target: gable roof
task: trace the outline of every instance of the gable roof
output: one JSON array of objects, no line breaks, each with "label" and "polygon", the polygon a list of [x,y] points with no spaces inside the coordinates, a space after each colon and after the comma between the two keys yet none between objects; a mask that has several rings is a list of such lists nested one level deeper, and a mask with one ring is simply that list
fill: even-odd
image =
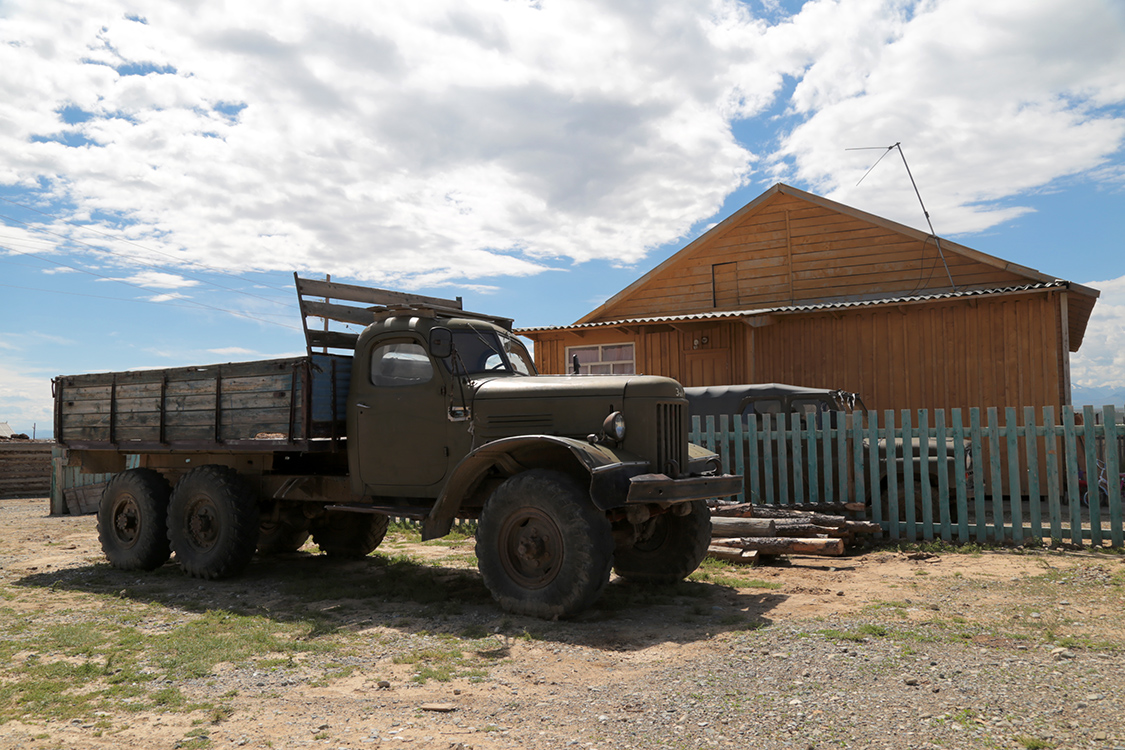
[{"label": "gable roof", "polygon": [[[811,305],[899,299],[972,290],[997,291],[1044,284],[1062,284],[1069,291],[1067,307],[1071,350],[1078,350],[1099,291],[1060,279],[941,238],[942,261],[938,259],[933,235],[787,185],[779,182],[576,322],[571,328],[596,323],[634,319],[654,310],[653,302],[664,288],[663,305],[657,312],[691,317],[715,314],[724,307],[729,315],[745,309],[786,308],[794,312]],[[744,305],[737,291],[724,305],[717,299],[715,263],[732,269],[726,282],[754,290]],[[957,286],[953,289],[939,262],[946,263]],[[789,213],[794,213],[808,226],[790,226]],[[930,276],[923,289],[920,273],[928,263]],[[788,283],[780,270],[788,263]],[[833,234],[833,222],[842,229]],[[687,291],[694,278],[693,294]]]}]

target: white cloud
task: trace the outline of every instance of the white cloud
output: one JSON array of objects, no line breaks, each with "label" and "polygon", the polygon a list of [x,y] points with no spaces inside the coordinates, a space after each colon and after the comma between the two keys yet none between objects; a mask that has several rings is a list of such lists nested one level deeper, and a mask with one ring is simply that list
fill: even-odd
[{"label": "white cloud", "polygon": [[1125,386],[1125,276],[1110,280],[1089,282],[1085,284],[1101,291],[1101,295],[1092,312],[1080,350],[1071,356],[1071,379],[1074,384],[1088,387]]},{"label": "white cloud", "polygon": [[5,421],[18,433],[32,434],[33,428],[39,438],[49,435],[53,428],[52,403],[50,375],[30,371],[22,361],[0,360],[0,403],[4,409],[0,416],[0,421]]},{"label": "white cloud", "polygon": [[[168,289],[177,289],[196,286],[201,282],[174,274],[156,271],[142,271],[126,277],[98,279],[101,281],[114,281],[147,288]],[[174,294],[159,295],[166,299],[183,298],[183,295]]]},{"label": "white cloud", "polygon": [[[776,165],[777,174],[802,180],[828,196],[916,226],[925,224],[898,154],[882,163],[857,189],[856,182],[880,155],[878,151],[844,151],[851,147],[889,146],[900,141],[940,234],[976,232],[1031,210],[1002,200],[1038,189],[1062,177],[1104,169],[1108,158],[1120,152],[1125,134],[1125,120],[1119,107],[1125,100],[1125,16],[1103,0],[1028,2],[1022,0],[859,3],[860,11],[850,5],[818,0],[807,5],[793,23],[824,30],[839,27],[855,41],[819,50],[794,91],[792,106],[805,119],[786,136],[778,155],[787,161]],[[1099,176],[1125,185],[1119,169]]]},{"label": "white cloud", "polygon": [[[192,261],[239,271],[277,269],[328,272],[398,289],[534,273],[600,257],[627,266],[714,215],[726,196],[760,170],[914,225],[920,217],[899,164],[881,165],[857,191],[850,187],[877,155],[844,148],[902,142],[942,234],[980,230],[1029,209],[1003,200],[1080,172],[1122,182],[1121,167],[1106,162],[1125,139],[1125,78],[1125,31],[1106,1],[811,0],[791,19],[761,19],[736,0],[703,0],[627,3],[432,0],[412,3],[279,4],[260,1],[149,5],[140,23],[130,0],[22,1],[8,3],[0,40],[0,184],[45,185],[56,209],[137,244],[96,260],[128,266],[127,256],[162,264]],[[787,83],[795,83],[779,143],[762,143],[760,155],[735,139],[731,124],[773,108]],[[105,243],[62,223],[55,230],[77,241]]]},{"label": "white cloud", "polygon": [[224,356],[246,356],[255,355],[258,353],[253,350],[240,347],[226,347],[224,348],[207,349],[208,353]]}]

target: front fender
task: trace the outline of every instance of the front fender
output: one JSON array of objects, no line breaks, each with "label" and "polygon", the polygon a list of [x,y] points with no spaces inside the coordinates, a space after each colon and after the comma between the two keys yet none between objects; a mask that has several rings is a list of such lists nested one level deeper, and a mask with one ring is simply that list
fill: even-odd
[{"label": "front fender", "polygon": [[591,499],[598,508],[604,510],[622,505],[628,492],[629,481],[632,477],[647,473],[651,467],[648,461],[622,450],[571,438],[548,435],[527,435],[499,439],[477,448],[458,463],[423,524],[422,535],[424,540],[440,537],[448,533],[464,499],[470,495],[493,467],[498,467],[508,476],[533,468],[561,468],[572,473],[583,472],[588,475]]}]

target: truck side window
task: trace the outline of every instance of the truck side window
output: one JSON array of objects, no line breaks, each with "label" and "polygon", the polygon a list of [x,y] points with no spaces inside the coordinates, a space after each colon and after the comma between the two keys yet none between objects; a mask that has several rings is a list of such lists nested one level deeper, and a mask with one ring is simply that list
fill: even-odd
[{"label": "truck side window", "polygon": [[430,358],[424,347],[416,343],[396,342],[381,344],[372,351],[370,373],[372,385],[394,387],[420,384],[430,381],[433,375],[433,370]]},{"label": "truck side window", "polygon": [[[770,415],[782,413],[782,406],[780,400],[770,399],[760,399],[752,402],[753,413],[759,415]],[[749,410],[743,410],[747,413],[750,413]]]}]

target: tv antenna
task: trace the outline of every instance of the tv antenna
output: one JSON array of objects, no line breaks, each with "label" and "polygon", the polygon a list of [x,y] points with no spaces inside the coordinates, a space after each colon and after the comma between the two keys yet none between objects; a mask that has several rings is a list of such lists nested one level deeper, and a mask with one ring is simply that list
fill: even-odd
[{"label": "tv antenna", "polygon": [[934,238],[936,246],[951,287],[955,293],[957,289],[944,256],[939,237],[934,230],[930,216],[925,206],[908,164],[900,142],[887,147],[861,147],[844,149],[849,151],[856,150],[874,150],[885,149],[883,154],[879,158],[865,173],[856,184],[858,186],[882,160],[891,151],[897,149],[899,153],[916,194],[930,230],[930,234]]}]

